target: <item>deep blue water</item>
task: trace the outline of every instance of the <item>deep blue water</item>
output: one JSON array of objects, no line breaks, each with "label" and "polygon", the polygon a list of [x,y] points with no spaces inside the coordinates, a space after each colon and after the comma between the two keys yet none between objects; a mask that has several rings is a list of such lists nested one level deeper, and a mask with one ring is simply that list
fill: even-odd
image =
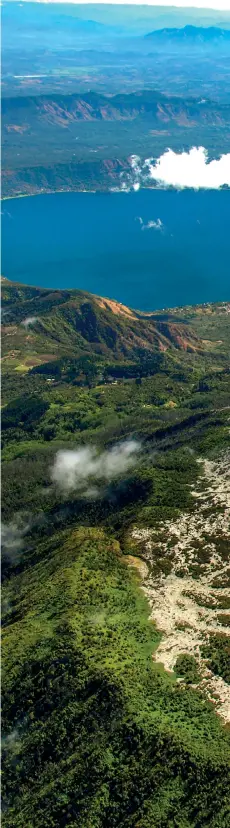
[{"label": "deep blue water", "polygon": [[[115,299],[137,308],[148,310],[165,307],[230,299],[230,194],[229,190],[215,191],[192,191],[142,190],[136,193],[61,193],[9,200],[2,204],[2,274],[8,278],[26,283],[49,288],[80,288]],[[164,230],[142,229],[138,216],[142,218],[145,225],[150,221],[160,219]]]}]

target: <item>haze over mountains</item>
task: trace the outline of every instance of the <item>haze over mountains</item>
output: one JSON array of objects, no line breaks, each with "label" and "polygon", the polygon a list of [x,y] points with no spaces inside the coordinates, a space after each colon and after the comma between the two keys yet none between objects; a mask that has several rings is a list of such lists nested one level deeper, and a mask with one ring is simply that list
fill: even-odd
[{"label": "haze over mountains", "polygon": [[165,124],[171,126],[174,121],[177,126],[185,127],[206,125],[221,126],[228,126],[230,119],[230,104],[221,104],[211,100],[190,98],[171,97],[149,90],[144,90],[140,92],[110,96],[104,96],[92,91],[83,96],[77,95],[48,95],[26,96],[15,98],[3,98],[2,105],[3,124],[7,132],[15,130],[26,132],[27,130],[36,129],[36,120],[64,127],[75,121],[89,121],[96,120],[109,121],[120,120],[129,121],[138,118],[144,119],[149,118],[149,124],[161,126]]},{"label": "haze over mountains", "polygon": [[145,35],[145,38],[151,38],[154,44],[167,42],[170,41],[180,42],[181,44],[185,43],[188,49],[190,44],[199,46],[201,44],[225,43],[229,41],[230,37],[230,31],[227,29],[222,29],[215,26],[206,26],[208,27],[200,26],[187,25],[179,28],[166,28],[159,30],[155,30]]},{"label": "haze over mountains", "polygon": [[177,154],[203,145],[212,160],[229,151],[230,81],[228,67],[230,52],[230,15],[225,13],[143,7],[116,7],[81,5],[4,2],[3,8],[2,120],[3,134],[2,160],[3,197],[61,189],[80,189],[109,189],[113,186],[119,187],[120,173],[129,171],[131,156],[138,155],[141,159],[162,157],[168,147]]}]

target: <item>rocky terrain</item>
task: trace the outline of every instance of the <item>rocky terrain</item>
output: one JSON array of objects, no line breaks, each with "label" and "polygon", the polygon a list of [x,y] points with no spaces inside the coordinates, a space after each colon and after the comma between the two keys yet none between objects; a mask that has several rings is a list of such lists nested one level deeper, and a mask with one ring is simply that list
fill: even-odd
[{"label": "rocky terrain", "polygon": [[154,655],[155,661],[163,664],[167,671],[176,668],[178,658],[183,654],[188,654],[196,659],[199,671],[197,685],[215,705],[217,711],[226,722],[230,722],[230,687],[221,676],[216,675],[208,668],[205,656],[205,649],[214,635],[227,639],[230,634],[230,603],[229,599],[230,571],[230,454],[220,456],[219,461],[200,460],[201,472],[198,486],[191,489],[196,506],[191,514],[183,513],[177,521],[167,521],[161,524],[154,530],[134,528],[132,535],[147,565],[142,571],[143,587],[151,608],[151,615],[162,635],[160,643]]},{"label": "rocky terrain", "polygon": [[141,92],[111,96],[105,96],[91,92],[84,95],[71,95],[27,96],[2,99],[2,117],[4,130],[9,132],[13,129],[27,131],[43,122],[65,128],[75,121],[93,121],[97,120],[108,121],[126,121],[149,117],[160,129],[164,123],[170,126],[174,123],[178,126],[211,125],[220,125],[227,126],[230,122],[230,106],[220,104],[210,100],[203,100],[192,98],[186,100],[175,96],[168,97],[158,92],[141,90]]}]

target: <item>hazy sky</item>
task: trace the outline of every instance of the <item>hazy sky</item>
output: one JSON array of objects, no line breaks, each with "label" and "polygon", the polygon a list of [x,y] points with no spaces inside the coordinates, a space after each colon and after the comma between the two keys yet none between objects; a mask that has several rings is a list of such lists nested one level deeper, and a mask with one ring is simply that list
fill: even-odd
[{"label": "hazy sky", "polygon": [[44,2],[63,2],[85,4],[90,3],[108,3],[109,2],[116,5],[122,4],[127,5],[160,6],[187,8],[212,9],[227,11],[230,11],[230,0],[173,0],[166,0],[162,3],[158,0],[141,0],[117,0],[44,0]]},{"label": "hazy sky", "polygon": [[[167,6],[174,6],[187,8],[216,9],[219,11],[222,10],[230,10],[230,0],[193,0],[191,3],[191,0],[177,0],[173,2],[170,0],[164,0],[164,3],[160,4],[159,0],[149,0],[148,4],[146,0],[138,0],[136,5]],[[111,0],[115,4],[120,4],[124,2],[124,0]],[[132,5],[134,0],[125,0],[125,6],[128,2],[128,4]],[[87,0],[71,0],[75,2],[86,3]],[[88,2],[93,2],[97,3],[99,1],[97,0],[88,0]],[[108,0],[99,0],[101,2],[108,2]],[[62,2],[69,2],[69,0],[62,0]],[[52,2],[52,0],[48,0],[48,2]]]},{"label": "hazy sky", "polygon": [[[169,6],[174,6],[187,8],[216,9],[219,11],[222,10],[230,10],[230,0],[173,0],[166,0],[162,3],[159,2],[159,0],[150,0],[147,3],[146,0],[138,0],[134,5]],[[127,3],[131,5],[134,4],[134,0],[112,0],[113,4],[117,4],[121,3],[126,5]],[[98,2],[98,0],[75,0],[75,2],[85,3],[87,2]],[[99,2],[108,2],[108,0],[99,0]],[[61,0],[64,2],[69,2],[69,0]]]}]

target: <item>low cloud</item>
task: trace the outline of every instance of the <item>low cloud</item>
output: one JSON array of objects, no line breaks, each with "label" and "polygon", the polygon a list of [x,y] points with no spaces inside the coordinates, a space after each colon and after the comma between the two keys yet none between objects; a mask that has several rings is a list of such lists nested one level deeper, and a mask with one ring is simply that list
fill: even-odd
[{"label": "low cloud", "polygon": [[142,218],[143,217],[137,217],[138,222],[139,221],[141,228],[142,231],[152,229],[159,231],[162,231],[164,226],[163,223],[159,217],[156,221],[154,220],[150,220],[145,224]]},{"label": "low cloud", "polygon": [[46,520],[43,511],[35,515],[24,512],[20,512],[15,514],[10,522],[1,524],[1,541],[2,551],[5,557],[6,558],[13,563],[18,561],[24,549],[26,535],[34,528],[45,525]]},{"label": "low cloud", "polygon": [[169,149],[159,158],[155,164],[148,160],[146,162],[148,169],[150,178],[164,185],[179,188],[183,188],[187,187],[195,189],[203,188],[210,189],[218,189],[225,185],[230,186],[230,153],[223,155],[218,159],[208,161],[208,153],[204,147],[193,147],[189,152],[175,153],[173,150]]},{"label": "low cloud", "polygon": [[0,308],[0,319],[2,320],[8,318],[12,317],[11,316],[11,312],[8,310],[6,310],[2,308]]},{"label": "low cloud", "polygon": [[115,192],[118,191],[123,192],[138,191],[140,188],[143,180],[143,176],[142,169],[143,164],[139,156],[133,155],[129,157],[130,172],[120,172],[120,186],[118,187],[111,188],[111,191]]},{"label": "low cloud", "polygon": [[223,154],[219,159],[209,160],[208,153],[203,146],[191,148],[188,152],[184,152],[178,153],[169,148],[157,159],[151,158],[143,160],[138,156],[134,155],[129,158],[130,171],[121,173],[120,180],[120,190],[128,192],[139,190],[141,186],[149,187],[154,185],[161,188],[173,187],[177,189],[190,188],[197,190],[201,188],[206,189],[218,189],[224,186],[230,187],[230,153]]},{"label": "low cloud", "polygon": [[109,483],[121,476],[137,462],[137,455],[140,449],[140,444],[134,440],[129,440],[115,446],[109,450],[99,453],[95,447],[89,446],[74,450],[61,450],[57,453],[51,475],[52,481],[61,489],[67,493],[75,490],[79,492],[82,496],[94,499],[100,496],[100,489],[97,484]]},{"label": "low cloud", "polygon": [[3,735],[1,741],[1,746],[2,750],[8,751],[15,754],[19,753],[21,744],[21,740],[20,738],[19,731],[16,727],[10,731],[7,735]]},{"label": "low cloud", "polygon": [[12,521],[8,524],[2,522],[1,529],[1,543],[3,552],[8,559],[12,561],[16,560],[19,557],[24,545],[24,538],[31,527],[31,519],[29,515],[20,513],[15,515]]},{"label": "low cloud", "polygon": [[27,318],[23,320],[21,324],[26,328],[30,327],[31,326],[36,322],[38,318],[35,316],[30,316],[32,317],[27,317]]}]

